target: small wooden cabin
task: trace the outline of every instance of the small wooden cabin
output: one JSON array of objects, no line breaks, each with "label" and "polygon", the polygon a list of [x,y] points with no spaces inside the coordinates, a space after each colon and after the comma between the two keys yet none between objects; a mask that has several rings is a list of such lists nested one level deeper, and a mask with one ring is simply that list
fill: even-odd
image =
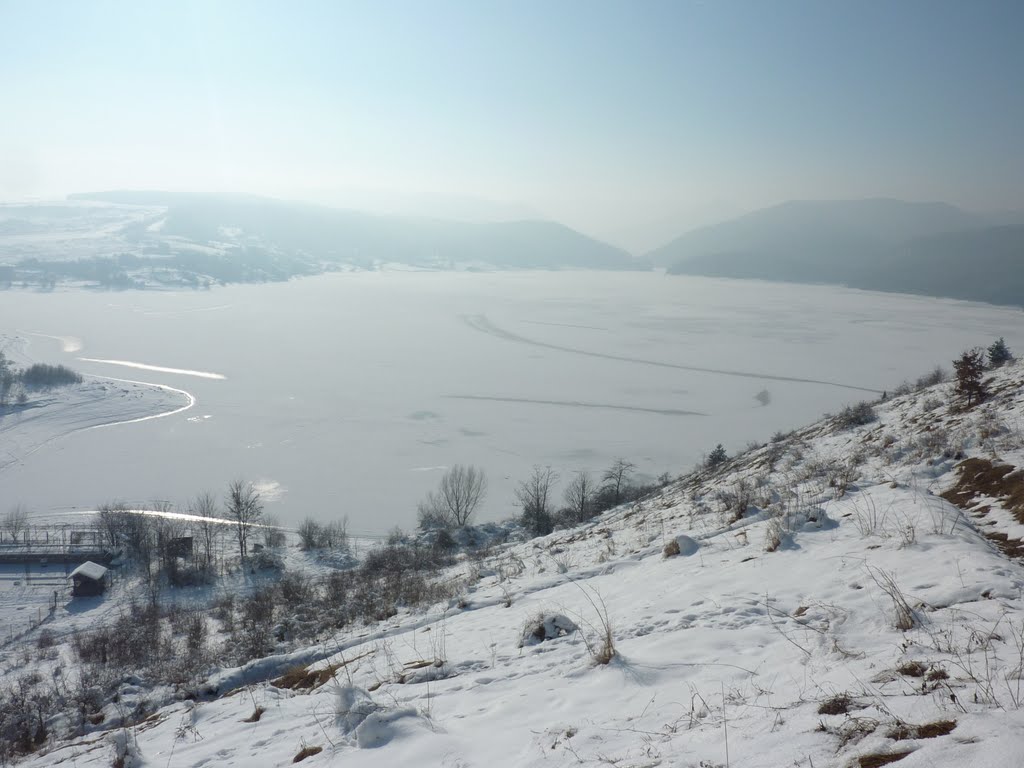
[{"label": "small wooden cabin", "polygon": [[87,561],[73,570],[69,576],[72,581],[72,596],[95,596],[103,594],[107,585],[107,568],[91,561]]}]

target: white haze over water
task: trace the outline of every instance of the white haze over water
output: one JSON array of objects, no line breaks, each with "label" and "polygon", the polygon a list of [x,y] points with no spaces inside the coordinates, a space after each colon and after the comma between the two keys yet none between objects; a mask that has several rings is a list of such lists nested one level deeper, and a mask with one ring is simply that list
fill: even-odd
[{"label": "white haze over water", "polygon": [[[578,469],[598,473],[620,455],[634,461],[647,476],[686,471],[719,441],[731,452],[897,385],[951,359],[963,349],[1004,335],[1012,349],[1024,346],[1020,310],[954,301],[813,286],[604,272],[415,273],[397,272],[332,274],[283,284],[236,286],[201,292],[0,292],[0,327],[33,329],[28,352],[34,359],[72,365],[85,373],[114,378],[123,362],[146,361],[147,381],[184,390],[197,401],[187,412],[106,429],[82,431],[55,441],[0,474],[5,503],[24,503],[40,513],[87,508],[116,499],[137,505],[154,499],[183,503],[205,489],[221,495],[232,479],[249,479],[267,491],[267,507],[286,523],[348,515],[353,530],[380,533],[395,525],[414,526],[416,503],[452,463],[479,464],[491,480],[482,518],[494,519],[514,514],[514,486],[535,464],[553,466],[565,482]],[[765,407],[754,397],[765,388],[771,396]]]}]

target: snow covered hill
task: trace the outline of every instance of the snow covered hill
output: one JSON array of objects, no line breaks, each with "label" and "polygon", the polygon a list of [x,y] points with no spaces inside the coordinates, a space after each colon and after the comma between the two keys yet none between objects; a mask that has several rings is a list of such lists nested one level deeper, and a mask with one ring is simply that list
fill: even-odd
[{"label": "snow covered hill", "polygon": [[[1024,366],[1015,363],[991,374],[991,397],[966,412],[954,407],[951,383],[903,393],[847,418],[828,418],[710,469],[681,478],[650,499],[610,511],[585,525],[462,559],[442,576],[455,596],[425,610],[401,611],[390,619],[325,634],[318,643],[229,668],[211,669],[198,691],[148,686],[144,675],[125,669],[119,697],[76,724],[54,720],[26,765],[272,766],[276,765],[413,766],[795,766],[1020,766],[1024,750],[1024,571],[1018,558],[1024,533],[1024,424]],[[4,666],[7,683],[30,667],[72,689],[79,665],[67,642],[41,649],[34,643],[7,649]]]}]

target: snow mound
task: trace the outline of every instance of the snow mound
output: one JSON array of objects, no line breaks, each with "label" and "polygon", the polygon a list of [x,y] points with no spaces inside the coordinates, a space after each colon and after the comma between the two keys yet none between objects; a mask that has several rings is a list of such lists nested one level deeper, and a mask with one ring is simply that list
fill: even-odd
[{"label": "snow mound", "polygon": [[366,690],[352,685],[340,686],[338,693],[338,725],[343,734],[360,749],[375,749],[386,745],[405,734],[409,734],[423,727],[423,717],[413,707],[403,707],[392,709],[386,709],[376,702]]},{"label": "snow mound", "polygon": [[674,540],[678,546],[678,556],[690,556],[694,554],[699,550],[700,546],[699,542],[687,535],[677,535]]},{"label": "snow mound", "polygon": [[578,626],[567,617],[561,614],[539,614],[528,621],[523,630],[520,647],[536,645],[545,641],[564,637],[577,631]]}]

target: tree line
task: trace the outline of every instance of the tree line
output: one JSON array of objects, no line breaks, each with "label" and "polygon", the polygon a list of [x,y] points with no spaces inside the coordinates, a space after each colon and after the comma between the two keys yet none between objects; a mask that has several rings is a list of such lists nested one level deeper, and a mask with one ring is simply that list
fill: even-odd
[{"label": "tree line", "polygon": [[1,350],[0,352],[0,406],[7,406],[13,401],[18,404],[25,404],[28,400],[28,392],[33,391],[42,391],[80,383],[82,382],[82,376],[66,366],[37,363],[22,369],[17,369]]},{"label": "tree line", "polygon": [[[519,482],[515,489],[516,506],[519,510],[518,522],[530,536],[544,536],[558,527],[571,527],[587,521],[609,509],[645,496],[668,481],[667,474],[653,485],[634,482],[636,465],[626,459],[618,458],[596,479],[590,472],[580,471],[573,474],[563,492],[559,503],[555,489],[560,479],[559,474],[549,466],[535,466],[528,478]],[[468,526],[487,493],[487,481],[484,471],[478,467],[455,464],[444,473],[436,490],[430,491],[418,505],[417,516],[419,530],[442,535]]]}]

